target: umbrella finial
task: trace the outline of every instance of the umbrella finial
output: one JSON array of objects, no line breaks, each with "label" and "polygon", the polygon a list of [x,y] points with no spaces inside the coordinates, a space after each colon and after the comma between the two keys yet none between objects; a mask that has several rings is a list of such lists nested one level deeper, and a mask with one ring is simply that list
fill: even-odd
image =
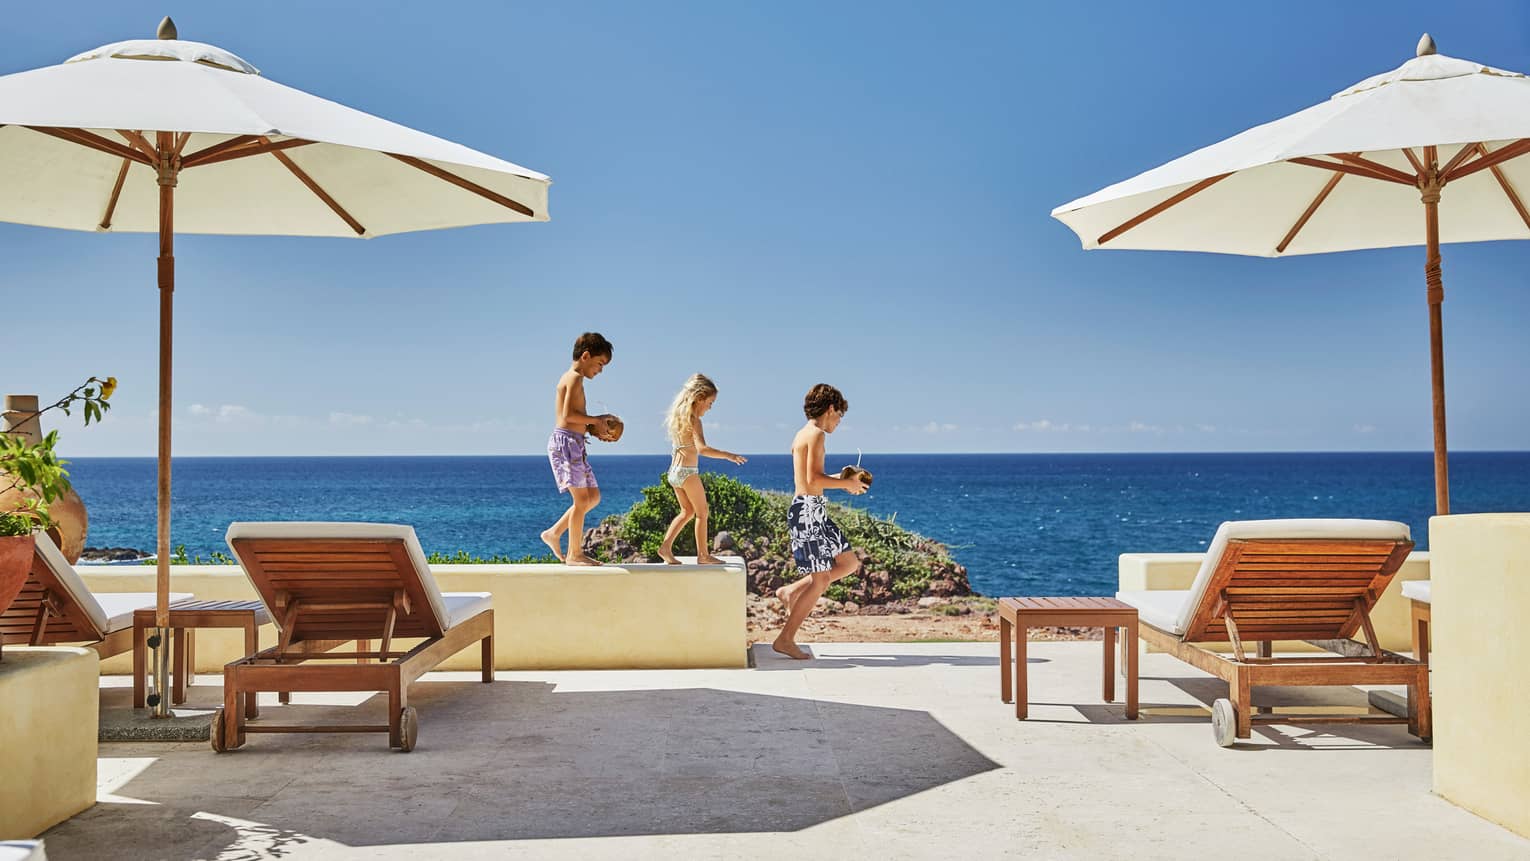
[{"label": "umbrella finial", "polygon": [[1428,33],[1424,33],[1418,42],[1416,50],[1416,56],[1421,57],[1429,55],[1433,55],[1437,53],[1437,49],[1434,41]]},{"label": "umbrella finial", "polygon": [[176,26],[170,17],[166,16],[160,23],[158,27],[156,37],[162,40],[178,40],[178,35]]}]

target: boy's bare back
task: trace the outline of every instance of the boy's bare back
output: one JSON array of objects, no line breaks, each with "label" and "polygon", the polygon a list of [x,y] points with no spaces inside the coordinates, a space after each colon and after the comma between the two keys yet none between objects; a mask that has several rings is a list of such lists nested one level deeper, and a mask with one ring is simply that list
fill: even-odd
[{"label": "boy's bare back", "polygon": [[576,370],[570,369],[561,375],[556,392],[555,410],[556,426],[583,435],[587,430],[586,415],[586,399],[583,376]]}]

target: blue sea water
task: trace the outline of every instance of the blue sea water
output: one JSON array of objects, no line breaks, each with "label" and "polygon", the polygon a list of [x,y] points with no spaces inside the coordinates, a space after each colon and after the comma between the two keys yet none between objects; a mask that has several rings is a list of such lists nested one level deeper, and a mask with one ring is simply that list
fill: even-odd
[{"label": "blue sea water", "polygon": [[[1432,459],[1428,453],[1282,453],[1278,454],[867,455],[864,464],[876,473],[875,487],[863,497],[834,496],[948,544],[981,594],[1111,594],[1115,589],[1118,553],[1200,551],[1223,520],[1283,517],[1362,517],[1408,522],[1420,549],[1427,548],[1427,519],[1433,512]],[[223,532],[232,520],[357,520],[413,524],[426,550],[519,555],[540,552],[538,534],[566,508],[568,498],[555,493],[545,456],[503,457],[185,458],[174,463],[172,541],[196,555],[224,549]],[[155,531],[154,460],[78,458],[69,469],[90,510],[90,545],[153,548]],[[1530,511],[1530,452],[1452,454],[1452,511]],[[604,499],[588,523],[627,509],[669,464],[666,456],[593,456]],[[790,458],[763,454],[740,466],[709,460],[704,465],[764,489],[791,490]]]}]

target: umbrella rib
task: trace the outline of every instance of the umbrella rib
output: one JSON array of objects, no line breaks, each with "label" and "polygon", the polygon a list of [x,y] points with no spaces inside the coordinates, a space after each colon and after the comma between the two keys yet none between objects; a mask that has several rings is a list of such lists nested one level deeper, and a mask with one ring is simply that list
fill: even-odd
[{"label": "umbrella rib", "polygon": [[[322,201],[358,235],[363,236],[366,232],[366,228],[354,218],[330,195],[285,153],[280,151],[271,151],[271,155],[279,161],[310,191]],[[263,143],[269,143],[268,139],[262,138]]]},{"label": "umbrella rib", "polygon": [[153,166],[152,160],[137,150],[80,129],[34,126],[25,126],[31,130],[116,156],[133,160],[146,165]]},{"label": "umbrella rib", "polygon": [[172,155],[175,157],[179,157],[193,133],[191,132],[184,132],[179,134],[176,140]]},{"label": "umbrella rib", "polygon": [[182,163],[183,167],[193,166],[203,159],[230,149],[258,141],[258,136],[252,135],[240,135],[210,146],[183,157]]},{"label": "umbrella rib", "polygon": [[385,153],[393,158],[429,174],[533,219],[536,215],[532,209],[514,200],[418,158],[394,153]]},{"label": "umbrella rib", "polygon": [[130,143],[129,144],[150,158],[151,161],[158,161],[159,155],[143,136],[140,132],[124,130],[119,129],[117,133]]},{"label": "umbrella rib", "polygon": [[1421,179],[1426,172],[1424,166],[1416,154],[1409,147],[1402,147],[1401,151],[1414,169],[1416,173],[1416,179]]},{"label": "umbrella rib", "polygon": [[1442,182],[1452,182],[1502,162],[1530,152],[1530,138],[1524,138],[1499,150],[1458,167],[1454,172],[1442,176]]},{"label": "umbrella rib", "polygon": [[1473,156],[1478,154],[1485,155],[1486,151],[1479,153],[1477,148],[1481,144],[1469,144],[1462,147],[1452,158],[1439,172],[1441,176],[1445,176]]},{"label": "umbrella rib", "polygon": [[1414,179],[1401,180],[1375,171],[1369,168],[1357,165],[1339,162],[1331,162],[1308,157],[1294,157],[1286,160],[1292,163],[1327,170],[1347,173],[1367,178],[1407,185],[1411,187],[1415,185]]},{"label": "umbrella rib", "polygon": [[231,149],[205,156],[189,164],[187,159],[183,159],[182,167],[200,166],[309,145],[316,143],[310,140],[294,138],[287,140],[273,143],[257,144]]},{"label": "umbrella rib", "polygon": [[1322,204],[1345,175],[1341,172],[1334,172],[1328,181],[1314,198],[1303,213],[1290,229],[1283,239],[1276,248],[1276,254],[1283,253],[1315,212]]},{"label": "umbrella rib", "polygon": [[1097,240],[1097,245],[1102,245],[1152,218],[1231,175],[1229,172],[1202,180],[1165,200],[1101,235]]},{"label": "umbrella rib", "polygon": [[1344,163],[1367,168],[1395,182],[1411,185],[1416,184],[1416,178],[1396,169],[1363,157],[1356,153],[1336,153],[1329,156]]},{"label": "umbrella rib", "polygon": [[132,163],[131,159],[124,158],[117,177],[103,216],[99,226],[102,231],[110,230],[114,214],[129,167]]},{"label": "umbrella rib", "polygon": [[[1530,212],[1526,208],[1512,185],[1499,167],[1495,165],[1488,168],[1495,179],[1527,227],[1530,228]],[[1485,158],[1490,154],[1485,144],[1479,143],[1475,145],[1481,156]]]}]

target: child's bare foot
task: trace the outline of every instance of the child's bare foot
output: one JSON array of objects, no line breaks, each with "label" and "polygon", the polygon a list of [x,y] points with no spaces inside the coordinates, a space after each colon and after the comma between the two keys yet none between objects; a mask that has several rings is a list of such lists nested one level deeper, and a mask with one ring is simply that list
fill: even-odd
[{"label": "child's bare foot", "polygon": [[789,614],[791,609],[791,596],[789,590],[789,586],[783,586],[775,590],[774,594],[778,601],[783,605],[783,609]]},{"label": "child's bare foot", "polygon": [[811,656],[803,651],[791,640],[784,640],[781,636],[772,642],[772,649],[776,652],[797,660],[809,660]]},{"label": "child's bare foot", "polygon": [[540,534],[541,539],[550,549],[552,553],[560,562],[565,561],[565,556],[559,544],[559,535],[552,528],[541,533]]},{"label": "child's bare foot", "polygon": [[722,560],[714,556],[709,554],[705,555],[697,555],[697,565],[717,565],[724,564]]},{"label": "child's bare foot", "polygon": [[680,565],[681,563],[673,554],[672,550],[660,547],[658,551],[659,556],[667,565]]},{"label": "child's bare foot", "polygon": [[596,567],[604,565],[599,561],[580,553],[581,554],[569,554],[564,561],[566,565],[577,566],[591,566]]}]

